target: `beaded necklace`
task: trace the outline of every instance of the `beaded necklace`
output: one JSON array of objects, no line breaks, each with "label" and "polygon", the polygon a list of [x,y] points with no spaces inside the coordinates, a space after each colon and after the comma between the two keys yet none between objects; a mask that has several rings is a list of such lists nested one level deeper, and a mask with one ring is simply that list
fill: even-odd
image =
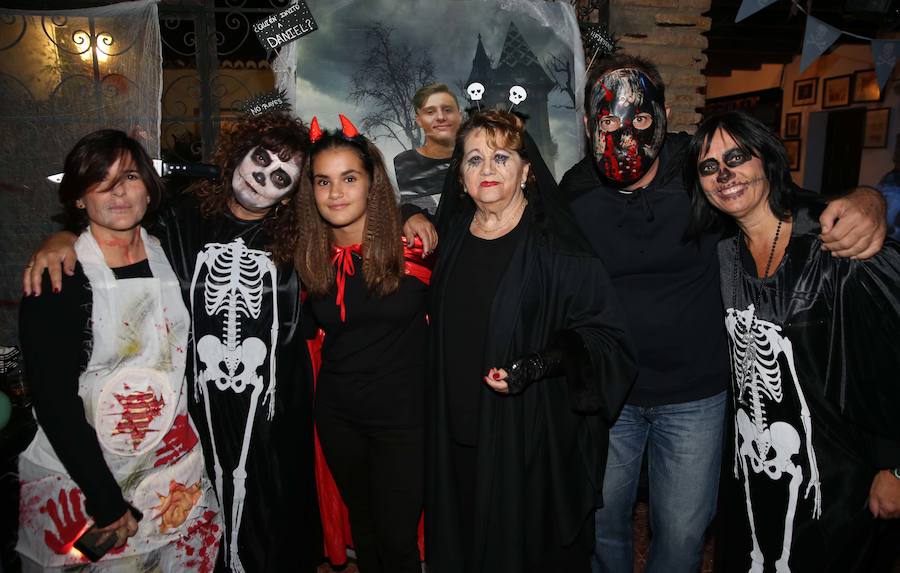
[{"label": "beaded necklace", "polygon": [[[746,348],[739,373],[739,383],[742,388],[755,361],[755,346],[752,350],[750,344],[756,322],[756,314],[759,307],[763,287],[761,285],[754,296],[754,304],[749,307],[750,313],[746,332],[743,337],[741,343]],[[735,258],[732,288],[732,308],[736,310],[737,302],[737,289],[739,270],[742,265],[741,258],[741,243],[744,233],[740,231],[735,237]],[[783,221],[779,220],[762,279],[768,278],[782,228]]]}]

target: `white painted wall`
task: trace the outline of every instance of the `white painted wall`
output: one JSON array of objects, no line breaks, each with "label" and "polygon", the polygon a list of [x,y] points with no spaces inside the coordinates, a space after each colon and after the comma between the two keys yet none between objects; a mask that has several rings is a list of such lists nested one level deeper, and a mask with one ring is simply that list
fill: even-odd
[{"label": "white painted wall", "polygon": [[[792,173],[796,184],[804,185],[804,181],[811,186],[818,183],[819,174],[810,173],[807,178],[805,171],[808,162],[817,163],[809,154],[821,153],[822,145],[810,145],[809,138],[810,114],[822,111],[824,79],[851,73],[858,70],[872,69],[874,65],[869,44],[861,45],[839,45],[829,54],[821,56],[801,75],[799,71],[799,54],[787,65],[766,64],[757,72],[736,71],[729,77],[709,77],[707,87],[707,98],[721,97],[782,86],[784,93],[782,124],[784,126],[784,114],[802,112],[801,146],[802,156],[800,170]],[[891,108],[890,124],[887,147],[882,149],[862,149],[859,183],[869,185],[877,183],[883,175],[892,169],[897,134],[900,133],[900,78],[896,69],[885,87],[883,101],[858,104],[850,103],[849,107]],[[795,80],[818,77],[816,104],[793,107],[793,90]]]}]

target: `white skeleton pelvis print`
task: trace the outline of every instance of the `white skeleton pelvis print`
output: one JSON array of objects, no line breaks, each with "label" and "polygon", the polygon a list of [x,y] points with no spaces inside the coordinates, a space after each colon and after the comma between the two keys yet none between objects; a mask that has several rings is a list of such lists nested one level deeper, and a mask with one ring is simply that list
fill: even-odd
[{"label": "white skeleton pelvis print", "polygon": [[[268,404],[267,419],[271,420],[274,415],[275,388],[276,384],[275,351],[278,335],[277,271],[267,252],[248,248],[240,237],[229,243],[208,243],[197,257],[191,287],[191,308],[195,323],[201,312],[222,325],[220,335],[206,333],[196,342],[195,389],[202,398],[206,414],[209,434],[213,437],[214,480],[219,502],[228,520],[228,533],[222,542],[226,566],[236,573],[242,573],[244,569],[238,555],[238,539],[246,494],[246,481],[254,478],[246,470],[254,423],[262,394],[262,405]],[[238,423],[211,408],[209,392],[242,394],[250,389],[248,417],[245,422],[239,458],[224,469],[221,453],[215,442],[214,426]],[[245,330],[244,324],[258,322],[267,303],[271,305],[271,323],[266,329],[257,325]],[[231,508],[226,508],[223,492],[226,470],[230,475],[233,491]],[[269,341],[241,334],[246,330],[270,333]],[[202,301],[196,301],[198,281],[203,278]],[[270,300],[266,298],[266,281],[269,281]],[[262,368],[269,357],[268,372]]]},{"label": "white skeleton pelvis print", "polygon": [[[813,497],[812,518],[817,519],[821,513],[821,494],[818,468],[812,442],[812,427],[810,413],[796,370],[792,342],[782,335],[780,326],[756,317],[752,303],[746,310],[727,309],[726,327],[731,343],[731,357],[734,380],[735,420],[735,476],[742,478],[752,541],[750,573],[763,573],[766,560],[757,538],[757,521],[768,522],[755,515],[751,499],[750,473],[764,476],[776,482],[787,476],[785,494],[788,504],[782,521],[784,534],[775,566],[776,573],[790,573],[789,559],[795,518],[800,490],[806,476],[805,498]],[[785,384],[790,384],[796,392],[799,405],[800,429],[789,420],[772,419],[771,410],[784,402]],[[806,446],[807,460],[797,459],[804,442]]]}]

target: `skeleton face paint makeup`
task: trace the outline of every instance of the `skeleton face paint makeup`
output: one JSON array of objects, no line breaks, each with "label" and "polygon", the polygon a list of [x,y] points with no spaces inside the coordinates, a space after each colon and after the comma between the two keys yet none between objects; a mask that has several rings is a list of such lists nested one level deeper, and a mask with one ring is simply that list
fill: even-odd
[{"label": "skeleton face paint makeup", "polygon": [[[735,168],[743,164],[752,159],[752,155],[738,148],[727,150],[723,156],[724,163],[727,168]],[[698,171],[701,177],[707,177],[715,174],[720,173],[719,179],[724,176],[728,169],[722,169],[718,160],[714,158],[710,158],[703,161],[698,164]]]},{"label": "skeleton face paint makeup", "polygon": [[729,133],[719,129],[708,140],[709,149],[699,157],[697,167],[700,178],[700,185],[711,204],[717,209],[739,220],[745,217],[766,209],[769,187],[761,159],[742,149]]},{"label": "skeleton face paint makeup", "polygon": [[243,210],[262,216],[266,213],[296,187],[300,173],[299,159],[295,157],[283,162],[277,155],[259,145],[248,153],[234,171],[232,179],[232,187],[234,199]]},{"label": "skeleton face paint makeup", "polygon": [[660,90],[644,73],[632,68],[612,70],[597,80],[591,92],[588,123],[595,161],[603,176],[617,184],[628,185],[637,181],[648,172],[659,153],[666,131],[666,118],[663,96]]}]

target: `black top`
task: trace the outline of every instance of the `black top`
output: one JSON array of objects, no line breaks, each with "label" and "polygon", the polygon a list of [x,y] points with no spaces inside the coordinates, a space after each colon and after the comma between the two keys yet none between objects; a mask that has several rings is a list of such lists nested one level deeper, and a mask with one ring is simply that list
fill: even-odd
[{"label": "black top", "polygon": [[491,367],[502,368],[502,364],[485,364],[484,352],[492,304],[500,281],[509,263],[512,253],[520,239],[525,226],[521,222],[505,236],[492,240],[479,238],[468,232],[464,238],[455,266],[447,279],[447,289],[444,302],[446,346],[444,351],[455,358],[446,363],[447,390],[452,437],[457,443],[475,446],[478,429],[478,410],[481,387],[485,384],[483,378]]},{"label": "black top", "polygon": [[[73,276],[63,274],[62,291],[52,294],[49,274],[45,272],[42,281],[43,296],[23,298],[20,308],[20,336],[30,392],[33,398],[35,416],[68,474],[83,492],[87,511],[100,527],[108,525],[123,515],[128,507],[122,496],[121,490],[106,463],[95,430],[85,417],[83,402],[78,394],[79,378],[87,366],[91,354],[92,336],[91,326],[92,294],[90,284],[80,263],[76,263]],[[112,269],[117,280],[152,277],[149,262],[145,260],[134,264]]]},{"label": "black top", "polygon": [[305,326],[307,337],[314,335],[316,326],[322,328],[326,334],[322,351],[322,362],[316,387],[316,409],[326,408],[357,423],[385,427],[417,426],[423,424],[426,334],[425,301],[426,285],[411,276],[404,276],[397,291],[383,298],[370,294],[366,286],[361,256],[352,254],[356,274],[346,276],[344,299],[346,321],[342,322],[334,288],[325,297],[307,299],[307,317],[313,317]]},{"label": "black top", "polygon": [[669,133],[661,150],[659,172],[646,188],[626,194],[608,185],[600,178],[590,157],[575,165],[563,178],[559,189],[570,202],[574,215],[595,251],[603,261],[625,310],[629,329],[638,348],[640,373],[628,400],[631,405],[649,406],[698,400],[725,391],[729,375],[726,343],[721,321],[723,314],[719,284],[719,271],[716,248],[720,233],[708,232],[695,243],[685,242],[682,237],[688,223],[690,203],[681,175],[684,153],[689,136]]},{"label": "black top", "polygon": [[[431,324],[427,417],[425,542],[429,552],[429,570],[435,573],[525,572],[539,569],[549,554],[574,543],[592,545],[586,524],[601,503],[600,494],[606,459],[608,425],[616,418],[637,370],[634,353],[624,329],[624,321],[601,261],[556,230],[555,221],[530,198],[524,214],[522,234],[505,263],[486,323],[482,363],[492,367],[550,348],[557,338],[573,339],[563,373],[548,375],[516,395],[499,394],[482,382],[478,386],[478,423],[474,465],[475,491],[470,502],[475,525],[467,530],[460,530],[460,501],[454,475],[449,366],[462,358],[448,349],[454,344],[447,327],[453,313],[447,305],[457,273],[472,272],[459,261],[475,208],[461,210],[450,221],[441,239],[441,254],[434,271],[429,295]],[[472,561],[467,563],[464,555],[471,545]]]},{"label": "black top", "polygon": [[[900,436],[896,406],[900,401],[900,389],[894,380],[900,367],[900,290],[900,245],[888,239],[880,253],[865,261],[836,258],[821,249],[819,218],[823,206],[802,206],[794,211],[790,241],[783,259],[769,278],[759,278],[745,243],[730,236],[720,242],[721,279],[734,372],[734,435],[725,445],[740,448],[735,472],[726,471],[719,509],[725,511],[729,542],[724,557],[724,571],[747,571],[753,544],[748,516],[750,507],[765,562],[773,562],[782,554],[781,536],[772,539],[767,532],[783,532],[786,518],[791,519],[793,533],[788,550],[790,565],[811,571],[870,571],[862,563],[868,543],[877,537],[877,522],[869,513],[867,501],[873,477],[879,469],[900,464],[895,440]],[[793,473],[799,495],[794,513],[785,513],[788,484],[782,473]],[[820,494],[821,516],[814,517],[816,494]],[[753,456],[768,460],[754,469]],[[750,495],[747,500],[742,486],[748,482]],[[886,437],[876,441],[873,431]]]},{"label": "black top", "polygon": [[[246,571],[296,571],[320,562],[322,546],[314,477],[314,444],[312,414],[312,379],[306,342],[299,332],[301,322],[299,277],[289,263],[278,264],[274,285],[271,276],[263,276],[258,314],[240,317],[240,340],[255,338],[266,345],[265,361],[256,371],[266,388],[270,383],[270,349],[275,305],[272,299],[273,289],[277,300],[278,339],[275,350],[276,389],[271,420],[264,394],[259,397],[246,461],[247,481],[238,545],[241,561]],[[193,340],[201,341],[206,335],[221,339],[226,328],[228,314],[220,304],[207,311],[205,286],[211,272],[202,259],[218,248],[237,248],[240,240],[251,250],[266,251],[271,242],[266,219],[244,222],[228,212],[202,215],[196,196],[185,192],[160,212],[156,226],[150,232],[158,237],[180,282],[184,300],[191,314]],[[218,492],[223,516],[231,516],[233,483],[230,473],[240,461],[251,392],[219,391],[213,383],[209,394],[212,425],[221,468],[225,473],[222,492]],[[213,478],[215,466],[204,399],[195,391],[198,381],[194,379],[195,350],[190,342],[186,376],[192,391],[188,393],[188,407],[202,445],[207,474]],[[230,534],[230,518],[226,518],[225,536]]]},{"label": "black top", "polygon": [[403,152],[394,157],[395,173],[400,194],[401,204],[413,204],[427,211],[430,215],[434,215],[439,203],[445,177],[452,158],[435,159],[424,156],[414,149]]}]

